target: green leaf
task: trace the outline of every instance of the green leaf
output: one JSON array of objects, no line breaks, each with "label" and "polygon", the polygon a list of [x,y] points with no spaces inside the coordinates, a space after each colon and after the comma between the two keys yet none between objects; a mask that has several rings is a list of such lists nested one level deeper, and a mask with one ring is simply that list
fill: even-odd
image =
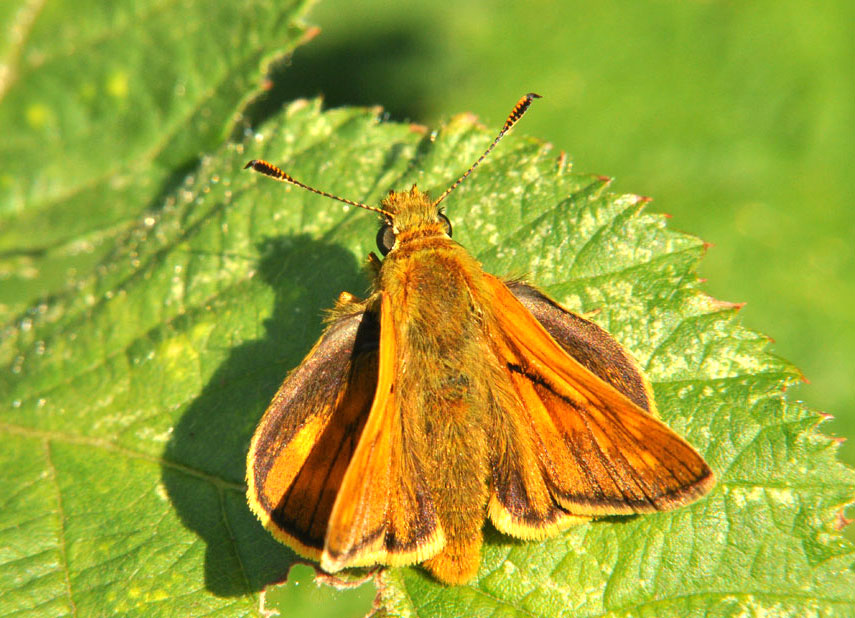
[{"label": "green leaf", "polygon": [[308,35],[300,20],[308,0],[225,2],[190,0],[178,3],[120,0],[105,3],[92,0],[73,3],[9,0],[0,9],[3,36],[0,40],[0,163],[0,319],[5,320],[44,296],[66,288],[67,281],[89,271],[112,251],[118,238],[135,226],[142,213],[158,209],[203,154],[221,145],[235,110],[260,80],[263,61],[275,48],[280,54],[291,51]]},{"label": "green leaf", "polygon": [[[0,342],[0,401],[10,402],[0,420],[4,444],[0,523],[0,614],[258,614],[267,584],[282,579],[296,558],[256,523],[244,502],[244,457],[255,425],[287,371],[300,361],[322,330],[322,313],[342,289],[361,295],[369,283],[360,271],[361,257],[374,248],[375,216],[241,170],[248,158],[270,158],[307,183],[350,198],[375,204],[390,188],[420,187],[438,193],[478,156],[494,134],[462,115],[433,135],[408,125],[379,122],[374,111],[345,108],[321,113],[319,102],[298,101],[244,143],[226,145],[211,154],[161,205],[114,242],[110,257],[72,281],[67,290],[4,328]],[[569,173],[548,146],[516,132],[445,203],[458,240],[479,258],[489,272],[528,276],[571,308],[588,312],[635,354],[650,373],[664,420],[698,447],[720,479],[710,496],[677,512],[592,522],[541,543],[523,543],[488,530],[481,571],[471,586],[443,587],[418,568],[391,569],[380,574],[382,613],[406,616],[659,616],[769,614],[851,615],[855,608],[854,549],[832,529],[837,509],[854,498],[855,474],[835,461],[835,443],[815,431],[821,417],[788,400],[783,390],[800,376],[789,364],[768,354],[766,339],[739,326],[735,307],[701,293],[693,271],[704,251],[701,241],[669,230],[662,216],[643,214],[644,199],[608,194],[604,178]],[[279,595],[279,611],[290,616],[288,595]]]}]

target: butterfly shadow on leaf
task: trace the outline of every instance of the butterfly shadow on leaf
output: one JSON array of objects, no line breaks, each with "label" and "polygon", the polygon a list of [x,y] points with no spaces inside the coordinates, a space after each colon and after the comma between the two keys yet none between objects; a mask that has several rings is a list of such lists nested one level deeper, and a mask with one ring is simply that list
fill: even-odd
[{"label": "butterfly shadow on leaf", "polygon": [[[244,490],[245,458],[253,430],[288,371],[299,363],[322,331],[323,310],[330,307],[341,290],[362,294],[368,285],[353,254],[342,248],[303,235],[265,239],[259,246],[261,257],[256,274],[275,293],[272,316],[258,321],[260,337],[240,343],[228,351],[227,356],[182,415],[163,454],[162,476],[169,497],[184,525],[199,535],[206,545],[204,567],[206,589],[219,596],[238,596],[263,589],[270,582],[282,580],[298,556],[270,536],[248,509]],[[241,314],[243,320],[251,319],[247,306],[235,307],[233,298],[223,303],[211,302],[212,310]],[[258,303],[258,312],[266,311],[266,304]],[[246,304],[257,300],[247,293]]]}]

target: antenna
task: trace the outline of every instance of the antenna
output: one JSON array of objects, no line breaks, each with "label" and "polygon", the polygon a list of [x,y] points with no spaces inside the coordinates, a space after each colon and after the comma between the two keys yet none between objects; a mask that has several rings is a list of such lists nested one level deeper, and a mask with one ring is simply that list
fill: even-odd
[{"label": "antenna", "polygon": [[327,192],[316,189],[298,181],[282,170],[274,165],[264,160],[256,159],[247,163],[244,169],[250,169],[280,181],[294,185],[319,195],[337,200],[346,204],[377,212],[391,219],[394,216],[389,212],[382,209],[337,196]]},{"label": "antenna", "polygon": [[489,154],[495,147],[502,138],[523,116],[530,106],[534,99],[541,98],[541,95],[534,93],[528,93],[519,100],[508,116],[501,130],[491,144],[486,150],[464,174],[459,178],[442,194],[433,202],[433,206],[437,206],[441,201],[467,178],[472,172]]}]

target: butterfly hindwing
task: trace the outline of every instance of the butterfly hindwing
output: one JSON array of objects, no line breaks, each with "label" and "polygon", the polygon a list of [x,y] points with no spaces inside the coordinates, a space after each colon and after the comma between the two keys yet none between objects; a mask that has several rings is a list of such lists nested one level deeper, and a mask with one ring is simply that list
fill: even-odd
[{"label": "butterfly hindwing", "polygon": [[379,323],[376,315],[361,307],[356,311],[339,317],[328,327],[307,357],[285,380],[258,425],[248,453],[247,478],[249,504],[253,511],[274,536],[305,556],[316,559],[320,558],[333,504],[367,418],[376,387],[379,339]]}]

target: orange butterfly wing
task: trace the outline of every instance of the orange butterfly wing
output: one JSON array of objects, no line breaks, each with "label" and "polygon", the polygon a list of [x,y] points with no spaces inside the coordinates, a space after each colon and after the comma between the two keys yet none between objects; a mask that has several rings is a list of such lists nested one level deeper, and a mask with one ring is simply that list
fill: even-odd
[{"label": "orange butterfly wing", "polygon": [[616,388],[643,409],[653,414],[657,414],[652,388],[637,361],[606,331],[594,323],[565,309],[533,286],[520,282],[508,282],[507,286],[513,294],[567,353],[601,378]]},{"label": "orange butterfly wing", "polygon": [[395,333],[388,294],[381,293],[381,326],[377,388],[368,419],[342,483],[331,514],[321,565],[324,570],[333,572],[345,567],[362,566],[378,563],[396,566],[421,562],[437,553],[445,543],[445,538],[420,470],[407,451],[403,436],[401,415],[394,390],[397,367]]},{"label": "orange butterfly wing", "polygon": [[395,565],[419,562],[437,553],[446,542],[420,474],[406,454],[402,439],[401,420],[392,389],[396,368],[394,332],[387,295],[380,294],[380,325],[374,312],[365,311],[340,318],[330,326],[300,366],[285,381],[256,429],[248,454],[247,477],[249,505],[274,536],[303,555],[320,561],[324,569],[331,572],[347,567],[381,563]]},{"label": "orange butterfly wing", "polygon": [[377,379],[379,328],[376,315],[367,310],[340,317],[330,325],[307,357],[285,380],[261,420],[252,439],[247,461],[248,501],[252,510],[275,537],[306,557],[320,558],[333,504],[365,423],[373,399]]},{"label": "orange butterfly wing", "polygon": [[[535,444],[537,474],[523,474],[509,456],[497,459],[489,515],[499,530],[523,538],[543,537],[582,518],[607,515],[640,513],[675,508],[705,494],[714,482],[712,471],[694,449],[655,417],[649,387],[640,371],[631,367],[634,361],[617,363],[625,375],[614,378],[608,372],[609,362],[601,365],[586,358],[585,346],[563,334],[569,325],[555,312],[546,321],[559,336],[554,338],[514,294],[516,292],[543,317],[554,310],[538,304],[548,300],[531,288],[511,290],[495,276],[485,276],[496,307],[495,322],[489,329],[496,354],[516,395],[500,403],[510,410],[508,417],[525,419],[515,428]],[[606,334],[584,326],[582,339]],[[573,357],[571,352],[588,361],[588,365]],[[564,336],[566,348],[555,342]],[[555,311],[566,313],[549,300]],[[593,345],[589,355],[596,356]]]}]

